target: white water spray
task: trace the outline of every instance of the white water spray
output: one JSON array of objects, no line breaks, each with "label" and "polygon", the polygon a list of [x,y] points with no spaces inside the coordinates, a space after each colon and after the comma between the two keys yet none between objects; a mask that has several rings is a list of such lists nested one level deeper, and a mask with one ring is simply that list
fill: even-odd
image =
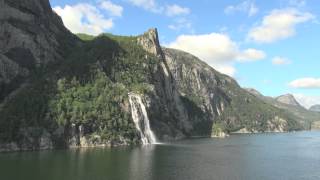
[{"label": "white water spray", "polygon": [[141,137],[141,140],[143,144],[155,144],[156,142],[156,138],[153,132],[150,127],[150,124],[146,109],[144,104],[143,103],[140,95],[130,93],[128,96],[129,96],[129,101],[131,106],[131,110],[132,118],[135,124],[136,128],[139,132]]}]

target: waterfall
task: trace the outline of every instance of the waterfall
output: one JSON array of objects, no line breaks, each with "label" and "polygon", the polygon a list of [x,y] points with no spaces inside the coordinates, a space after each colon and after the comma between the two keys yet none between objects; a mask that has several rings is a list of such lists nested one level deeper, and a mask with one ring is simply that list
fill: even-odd
[{"label": "waterfall", "polygon": [[139,132],[141,137],[141,140],[143,144],[155,144],[156,142],[156,138],[150,127],[150,124],[146,109],[144,104],[143,103],[140,95],[129,93],[129,102],[130,102],[132,118],[135,124],[136,128]]}]

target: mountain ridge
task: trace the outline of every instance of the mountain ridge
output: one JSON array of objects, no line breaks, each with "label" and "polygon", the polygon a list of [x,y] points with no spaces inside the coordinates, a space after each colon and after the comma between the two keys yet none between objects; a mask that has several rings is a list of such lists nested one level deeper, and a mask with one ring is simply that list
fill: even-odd
[{"label": "mountain ridge", "polygon": [[[260,93],[259,94],[261,95],[257,96],[257,97],[266,102],[278,108],[282,109],[291,113],[300,118],[300,123],[303,124],[305,129],[319,129],[317,128],[313,128],[313,124],[316,122],[320,121],[320,114],[313,112],[305,108],[299,104],[298,106],[297,103],[292,104],[287,101],[284,103],[278,100],[276,96],[276,98],[265,96]],[[295,102],[296,101],[293,95],[289,95],[289,97],[293,97],[293,102]],[[252,91],[246,90],[250,93],[252,93]],[[255,92],[258,92],[256,89]],[[254,95],[257,93],[253,93]]]}]

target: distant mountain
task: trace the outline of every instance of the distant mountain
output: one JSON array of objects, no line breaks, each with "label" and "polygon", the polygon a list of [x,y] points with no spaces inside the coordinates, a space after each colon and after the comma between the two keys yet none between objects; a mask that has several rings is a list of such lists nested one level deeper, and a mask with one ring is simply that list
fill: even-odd
[{"label": "distant mountain", "polygon": [[286,95],[282,95],[275,98],[277,101],[285,104],[296,106],[301,106],[297,101],[293,95],[291,94],[284,94]]},{"label": "distant mountain", "polygon": [[284,110],[300,118],[300,123],[303,124],[306,129],[315,128],[319,127],[313,125],[316,124],[320,121],[320,114],[313,111],[308,110],[303,107],[295,100],[294,96],[289,94],[280,96],[276,98],[268,97],[269,96],[264,96],[256,90],[255,89],[247,88],[246,90],[262,100],[267,103]]},{"label": "distant mountain", "polygon": [[314,105],[310,107],[309,110],[311,111],[320,112],[320,105]]},{"label": "distant mountain", "polygon": [[253,95],[257,96],[258,97],[264,96],[260,93],[260,92],[253,88],[244,88],[244,89]]}]

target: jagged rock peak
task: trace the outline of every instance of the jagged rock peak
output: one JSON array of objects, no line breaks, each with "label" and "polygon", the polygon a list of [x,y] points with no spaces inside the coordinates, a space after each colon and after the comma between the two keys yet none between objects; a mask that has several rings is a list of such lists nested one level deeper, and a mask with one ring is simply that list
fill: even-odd
[{"label": "jagged rock peak", "polygon": [[152,28],[150,29],[142,35],[138,37],[138,43],[148,52],[158,56],[162,56],[163,53],[162,52],[159,40],[158,33],[157,29],[156,28]]},{"label": "jagged rock peak", "polygon": [[310,111],[313,111],[320,112],[320,104],[316,105],[314,105],[309,108]]},{"label": "jagged rock peak", "polygon": [[291,94],[286,94],[284,95],[283,95],[276,97],[276,100],[279,102],[290,105],[297,106],[301,106],[297,101],[293,95]]}]

